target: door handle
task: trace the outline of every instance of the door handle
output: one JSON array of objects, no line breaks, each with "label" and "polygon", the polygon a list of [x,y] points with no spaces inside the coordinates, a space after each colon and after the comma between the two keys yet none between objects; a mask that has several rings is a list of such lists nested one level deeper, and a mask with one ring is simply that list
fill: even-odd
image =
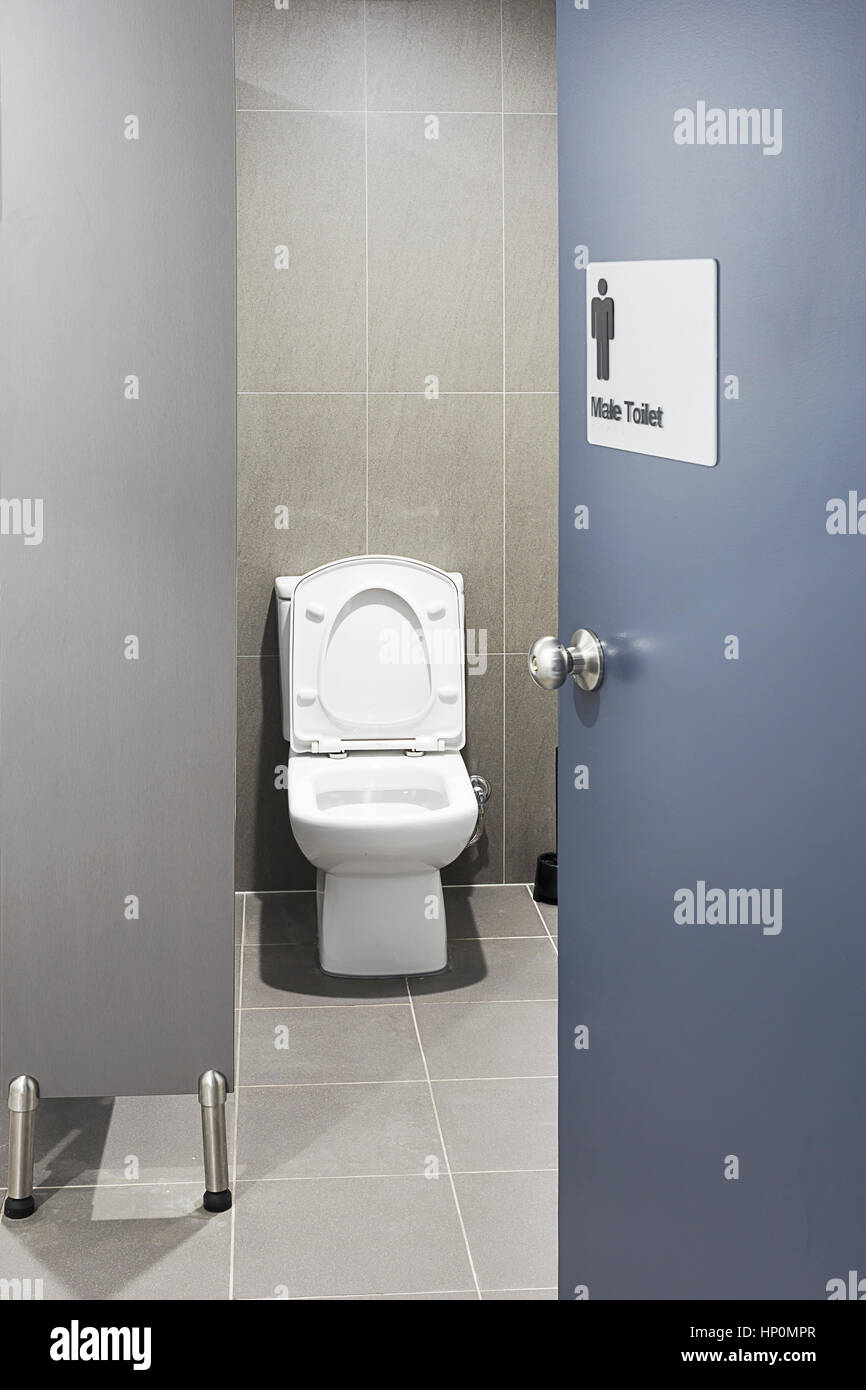
[{"label": "door handle", "polygon": [[584,691],[594,691],[601,686],[604,676],[604,653],[602,645],[596,634],[589,629],[579,628],[573,634],[568,648],[551,635],[536,640],[531,647],[528,658],[529,670],[532,678],[542,689],[553,690],[563,685],[568,675],[572,675],[574,682]]}]

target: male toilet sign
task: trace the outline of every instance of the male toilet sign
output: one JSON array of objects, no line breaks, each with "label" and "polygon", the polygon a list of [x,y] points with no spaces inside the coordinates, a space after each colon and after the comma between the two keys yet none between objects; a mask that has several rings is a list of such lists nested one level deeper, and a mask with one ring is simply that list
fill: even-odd
[{"label": "male toilet sign", "polygon": [[590,444],[709,466],[717,462],[717,262],[712,259],[593,262],[587,266],[586,322],[587,328],[587,439]]}]

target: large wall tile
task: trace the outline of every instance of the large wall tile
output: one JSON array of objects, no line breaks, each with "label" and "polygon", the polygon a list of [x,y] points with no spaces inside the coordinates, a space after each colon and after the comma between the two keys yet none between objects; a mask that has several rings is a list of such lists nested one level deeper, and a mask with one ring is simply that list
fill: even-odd
[{"label": "large wall tile", "polygon": [[428,111],[500,111],[501,104],[500,0],[377,0],[367,0],[367,98],[369,109]]},{"label": "large wall tile", "polygon": [[506,396],[506,521],[505,650],[510,653],[527,651],[537,637],[557,631],[558,543],[558,396],[535,394]]},{"label": "large wall tile", "polygon": [[235,60],[237,107],[260,109],[361,109],[364,103],[364,8],[354,0],[295,0],[279,10],[272,0],[235,0]]},{"label": "large wall tile", "polygon": [[287,791],[275,788],[275,768],[287,764],[289,749],[282,736],[278,661],[276,657],[240,658],[238,665],[237,819],[236,824],[236,891],[242,891],[315,887],[315,870],[304,858],[292,837],[288,813]]},{"label": "large wall tile", "polygon": [[[365,547],[366,433],[364,396],[359,395],[241,396],[238,411],[238,646],[240,654],[277,653],[273,580],[279,574],[301,574],[318,565],[344,556],[363,553]],[[287,508],[286,526],[277,515],[277,508]]]},{"label": "large wall tile", "polygon": [[503,0],[502,12],[503,30],[504,108],[506,112],[538,112],[555,113],[557,109],[556,36],[556,0]]},{"label": "large wall tile", "polygon": [[[238,384],[240,390],[345,390],[365,388],[365,342],[364,119],[362,114],[259,113],[239,113],[237,122],[238,198]],[[288,247],[289,268],[275,269],[276,246]]]},{"label": "large wall tile", "polygon": [[486,631],[488,651],[502,651],[502,396],[444,396],[433,402],[418,396],[373,397],[370,401],[369,434],[369,548],[372,553],[394,553],[421,559],[448,570],[460,570],[465,580],[467,628]]},{"label": "large wall tile", "polygon": [[534,878],[537,855],[555,849],[555,766],[557,731],[557,701],[555,693],[541,690],[530,678],[525,655],[505,657],[505,882],[531,882]]},{"label": "large wall tile", "polygon": [[499,116],[441,116],[439,139],[426,139],[423,116],[370,115],[368,126],[369,317],[369,379],[371,391],[424,390],[426,376],[436,375],[440,391],[500,390],[502,386],[502,271],[501,124]]},{"label": "large wall tile", "polygon": [[492,656],[467,675],[467,739],[463,757],[470,773],[479,773],[487,778],[491,785],[491,796],[485,816],[485,829],[481,839],[473,846],[468,847],[455,861],[442,872],[443,882],[452,884],[501,883],[503,877],[503,657]]},{"label": "large wall tile", "polygon": [[508,390],[556,390],[558,385],[557,166],[556,118],[543,116],[506,116],[505,121],[505,288],[506,378]]}]

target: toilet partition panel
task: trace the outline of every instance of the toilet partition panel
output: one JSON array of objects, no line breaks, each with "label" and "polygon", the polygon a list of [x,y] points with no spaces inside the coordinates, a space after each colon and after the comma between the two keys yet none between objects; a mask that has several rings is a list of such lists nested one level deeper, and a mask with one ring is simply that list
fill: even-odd
[{"label": "toilet partition panel", "polygon": [[190,1092],[208,1068],[233,1077],[233,861],[235,698],[235,346],[234,116],[231,0],[77,0],[74,5],[1,0],[2,166],[0,241],[0,1061],[3,1087],[20,1072],[37,1078],[43,1096]]}]

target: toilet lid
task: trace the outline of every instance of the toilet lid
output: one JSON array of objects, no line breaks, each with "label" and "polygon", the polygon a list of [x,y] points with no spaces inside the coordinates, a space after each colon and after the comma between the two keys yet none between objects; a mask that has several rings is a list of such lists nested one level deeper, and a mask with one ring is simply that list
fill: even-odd
[{"label": "toilet lid", "polygon": [[391,556],[365,556],[341,560],[317,569],[299,579],[292,593],[290,620],[291,747],[294,751],[323,752],[389,748],[440,751],[463,748],[465,729],[464,643],[462,578],[418,561]]}]

